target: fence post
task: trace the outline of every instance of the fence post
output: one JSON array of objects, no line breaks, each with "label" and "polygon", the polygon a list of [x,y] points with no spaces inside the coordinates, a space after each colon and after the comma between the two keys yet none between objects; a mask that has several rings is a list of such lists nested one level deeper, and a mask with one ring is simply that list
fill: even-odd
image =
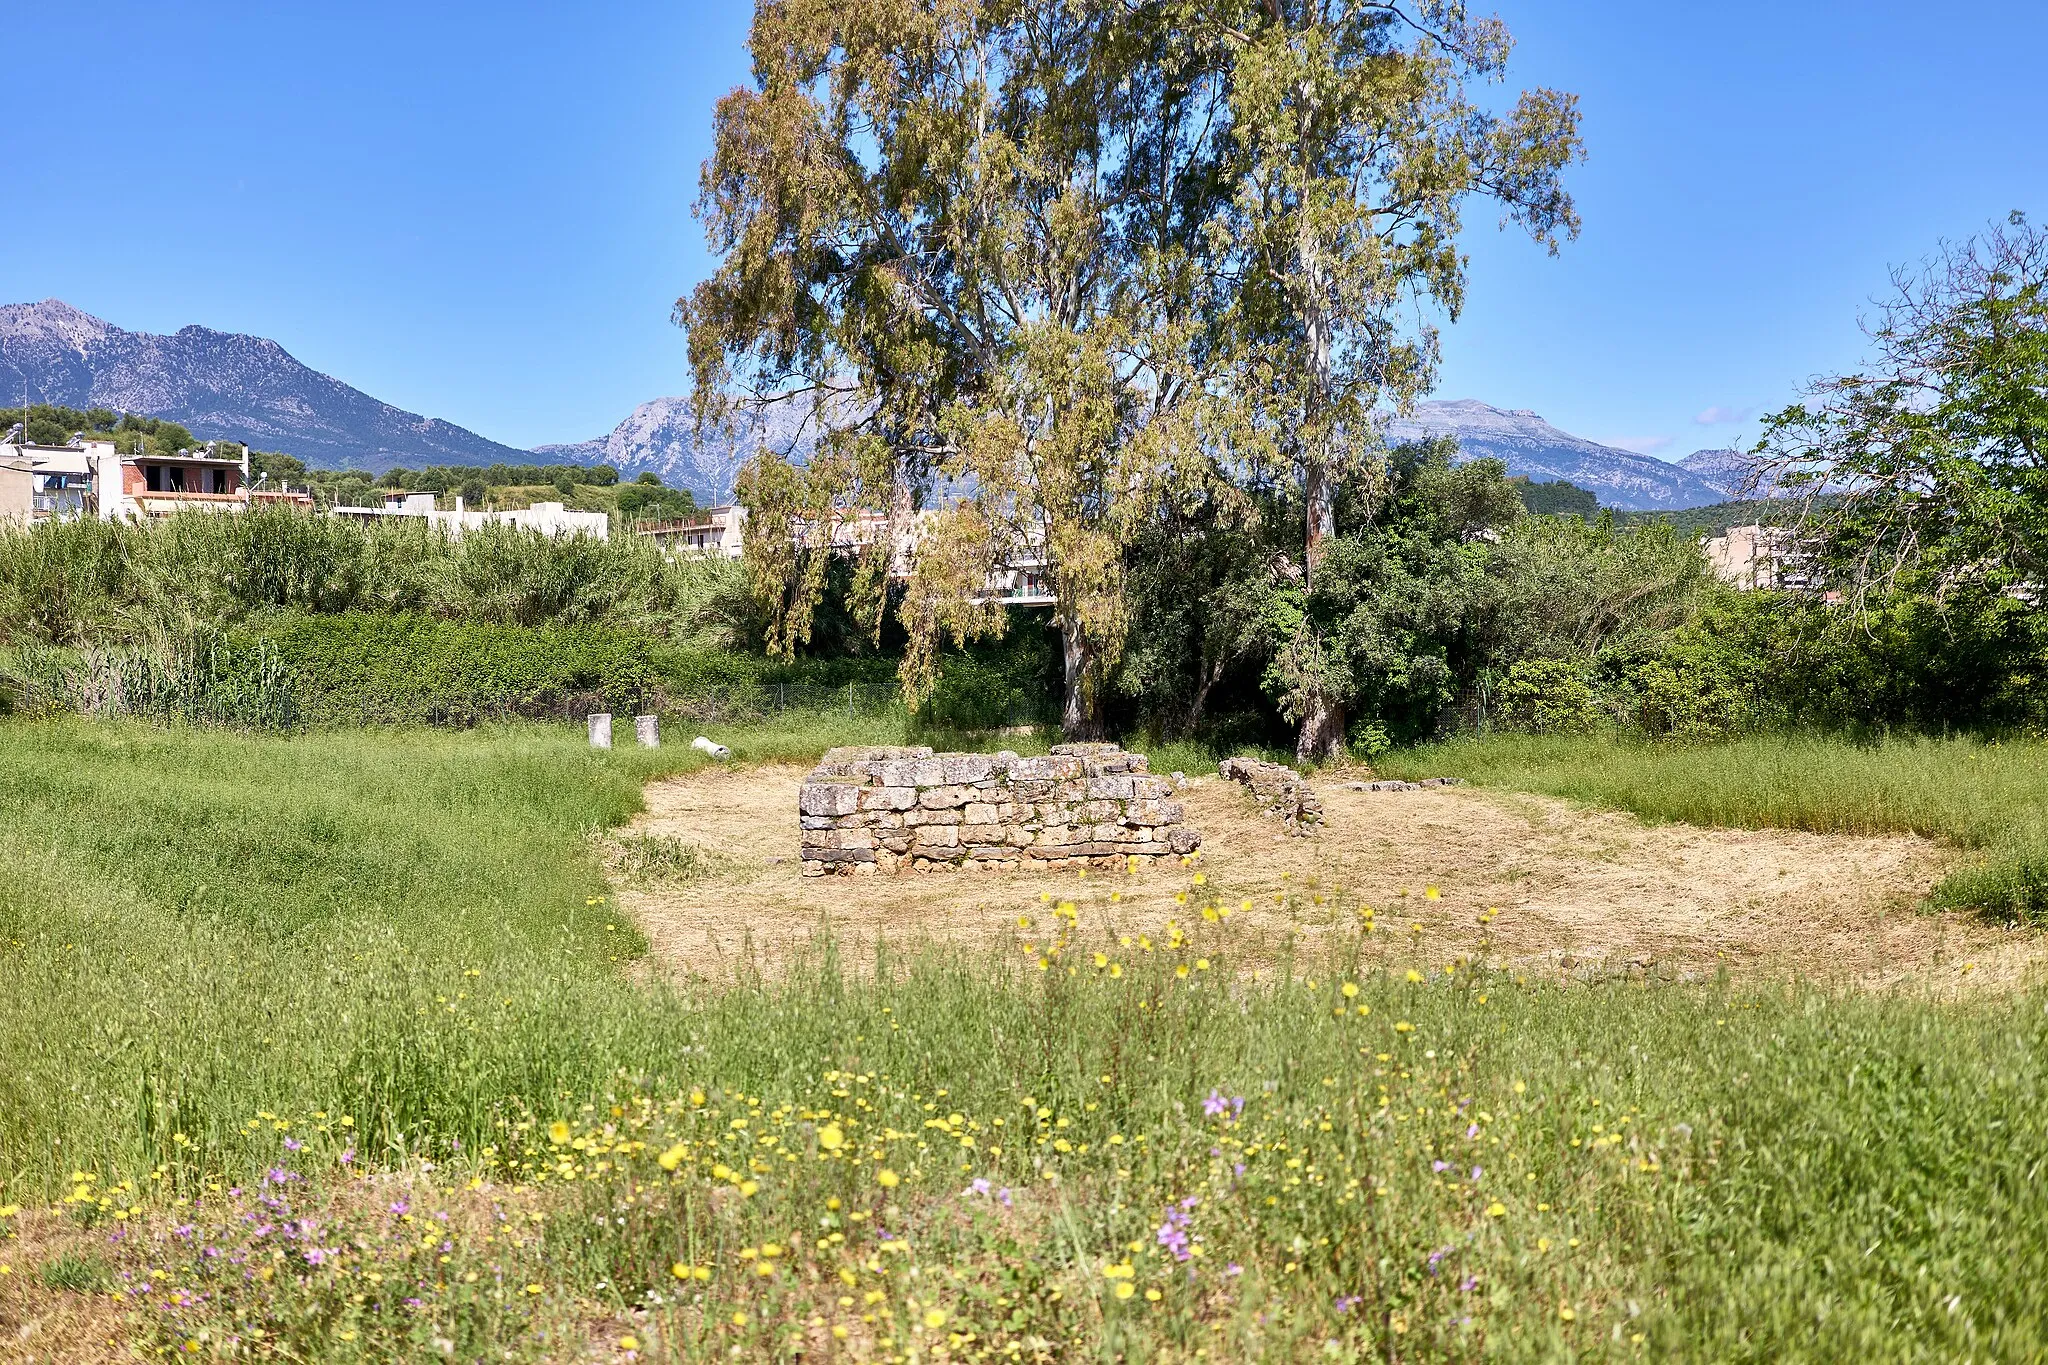
[{"label": "fence post", "polygon": [[587,725],[589,744],[595,748],[610,749],[612,745],[612,714],[607,713],[593,713],[587,716]]}]

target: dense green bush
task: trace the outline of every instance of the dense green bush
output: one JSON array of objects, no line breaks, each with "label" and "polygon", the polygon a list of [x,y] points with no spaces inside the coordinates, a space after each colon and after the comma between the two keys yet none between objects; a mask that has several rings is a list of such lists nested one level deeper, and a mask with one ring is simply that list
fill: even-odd
[{"label": "dense green bush", "polygon": [[515,626],[348,612],[331,618],[299,614],[270,618],[241,637],[271,647],[296,679],[301,714],[310,724],[420,723],[465,725],[496,718],[567,716],[593,710],[636,710],[657,701],[661,691],[649,636],[628,630],[592,625]]}]

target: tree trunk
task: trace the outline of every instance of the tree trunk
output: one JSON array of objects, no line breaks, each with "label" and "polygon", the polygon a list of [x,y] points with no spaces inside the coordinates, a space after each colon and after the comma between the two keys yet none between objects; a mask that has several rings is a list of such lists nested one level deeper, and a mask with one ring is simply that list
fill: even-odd
[{"label": "tree trunk", "polygon": [[1306,701],[1297,742],[1296,758],[1298,763],[1320,762],[1341,759],[1345,754],[1346,708],[1338,701],[1317,690],[1310,694]]},{"label": "tree trunk", "polygon": [[1061,623],[1065,687],[1061,727],[1067,740],[1093,740],[1101,738],[1105,728],[1102,715],[1102,702],[1096,680],[1096,649],[1078,620],[1063,619]]},{"label": "tree trunk", "polygon": [[[1325,543],[1335,535],[1334,512],[1335,493],[1333,435],[1327,424],[1333,386],[1334,321],[1329,312],[1322,252],[1307,217],[1303,217],[1299,247],[1305,286],[1302,297],[1305,340],[1311,381],[1310,411],[1304,424],[1311,445],[1306,454],[1304,474],[1305,532],[1304,587],[1312,593],[1318,580]],[[1316,684],[1304,699],[1296,752],[1297,762],[1328,761],[1345,755],[1345,704]]]}]

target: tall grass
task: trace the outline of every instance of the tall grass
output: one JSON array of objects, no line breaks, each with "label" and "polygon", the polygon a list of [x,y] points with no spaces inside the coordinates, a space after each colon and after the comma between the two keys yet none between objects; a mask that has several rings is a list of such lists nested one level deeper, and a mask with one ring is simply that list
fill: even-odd
[{"label": "tall grass", "polygon": [[1765,736],[1689,747],[1608,736],[1490,736],[1461,739],[1390,755],[1381,763],[1391,774],[1456,774],[1477,782],[1624,808],[1647,819],[1855,834],[1915,833],[1949,842],[1976,855],[1934,889],[1933,903],[2035,922],[2048,918],[2048,743],[1907,737],[1863,743],[1812,735]]},{"label": "tall grass", "polygon": [[[786,981],[712,992],[633,982],[625,970],[646,946],[606,899],[592,835],[632,813],[647,775],[705,761],[684,749],[591,753],[576,734],[530,727],[270,738],[75,722],[11,723],[0,741],[0,1204],[58,1198],[86,1223],[129,1212],[135,1272],[204,1291],[164,1305],[161,1344],[231,1343],[259,1322],[294,1359],[425,1354],[436,1337],[543,1355],[544,1327],[618,1313],[673,1359],[827,1356],[838,1324],[863,1356],[1334,1358],[2032,1359],[2048,1348],[2048,1000],[2037,994],[1947,1006],[1773,984],[1535,986],[1480,968],[1425,975],[1363,969],[1357,943],[1257,980],[1235,968],[1230,924],[1194,915],[1239,893],[1186,875],[1187,908],[1119,906],[1113,878],[1076,879],[1072,908],[992,901],[993,917],[1025,916],[1040,951],[1003,960],[905,948],[879,971],[842,974],[830,943]],[[404,1256],[408,1308],[364,1306],[365,1280],[296,1258],[274,1280],[222,1274],[202,1245],[270,1258],[274,1224],[218,1186],[262,1171],[267,1200],[336,1182],[350,1257]],[[443,1260],[417,1259],[426,1208],[355,1194],[344,1168],[416,1169],[424,1159],[452,1173],[439,1202],[471,1175],[523,1188],[546,1222],[540,1246],[450,1234]],[[889,739],[835,721],[727,737],[741,758],[807,758],[828,741]],[[153,1200],[194,1199],[145,1241]],[[1175,1215],[1206,1252],[1180,1260]],[[1122,929],[1046,947],[1113,917]]]},{"label": "tall grass", "polygon": [[507,625],[609,625],[689,644],[729,645],[735,612],[745,615],[737,566],[725,561],[672,559],[639,538],[555,537],[511,527],[487,526],[455,539],[408,518],[369,524],[305,516],[287,508],[259,508],[235,517],[192,512],[147,526],[85,521],[0,528],[0,644],[73,644],[144,641],[237,622],[267,612],[408,614]]}]

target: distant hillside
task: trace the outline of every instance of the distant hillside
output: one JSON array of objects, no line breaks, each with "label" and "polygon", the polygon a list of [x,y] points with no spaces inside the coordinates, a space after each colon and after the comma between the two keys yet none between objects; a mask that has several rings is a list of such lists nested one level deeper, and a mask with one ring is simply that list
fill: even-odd
[{"label": "distant hillside", "polygon": [[1726,448],[1695,451],[1679,462],[1679,466],[1730,498],[1745,498],[1757,491],[1754,458],[1739,450]]},{"label": "distant hillside", "polygon": [[629,479],[641,471],[655,471],[669,487],[688,489],[702,501],[713,503],[730,501],[738,468],[764,445],[780,451],[801,451],[805,444],[802,428],[807,409],[798,403],[776,408],[762,421],[742,425],[737,431],[696,435],[689,397],[670,396],[643,403],[609,434],[584,442],[536,447],[532,454],[554,461],[611,464]]},{"label": "distant hillside", "polygon": [[1524,476],[1536,482],[1565,481],[1594,493],[1603,505],[1632,510],[1675,509],[1724,501],[1726,493],[1686,469],[1654,458],[1603,445],[1559,430],[1530,410],[1501,410],[1475,400],[1421,402],[1410,417],[1389,421],[1386,432],[1390,440],[1419,439],[1436,435],[1455,435],[1463,458],[1493,457],[1504,461],[1511,476]]},{"label": "distant hillside", "polygon": [[313,465],[381,471],[396,465],[474,465],[531,463],[527,452],[499,444],[456,425],[396,408],[300,363],[273,340],[189,326],[170,336],[128,332],[52,298],[39,303],[0,306],[0,401],[19,395],[25,378],[35,401],[79,408],[100,407],[175,420],[203,439],[230,439],[285,452]]}]

